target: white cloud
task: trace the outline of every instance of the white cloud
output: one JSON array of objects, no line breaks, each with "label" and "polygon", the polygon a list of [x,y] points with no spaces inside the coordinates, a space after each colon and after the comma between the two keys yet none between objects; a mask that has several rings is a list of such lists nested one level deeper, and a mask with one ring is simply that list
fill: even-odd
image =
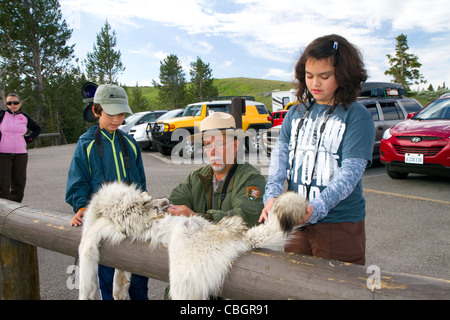
[{"label": "white cloud", "polygon": [[449,8],[449,4],[447,0],[435,0],[431,1],[404,1],[400,4],[398,4],[398,8],[402,14],[392,15],[392,19],[393,29],[398,30],[412,30],[415,28],[420,28],[427,32],[448,31],[450,30]]},{"label": "white cloud", "polygon": [[419,57],[419,61],[422,65],[420,72],[423,74],[424,78],[428,80],[427,88],[430,83],[436,88],[444,82],[450,83],[449,74],[450,50],[450,35],[448,34],[439,38],[431,39],[430,44],[425,48],[419,47],[421,46],[411,48],[411,52]]},{"label": "white cloud", "polygon": [[175,39],[176,41],[180,46],[182,48],[189,51],[200,54],[207,54],[213,50],[214,46],[210,43],[206,41],[202,40],[197,40],[195,37],[191,38],[187,38],[179,36],[176,36]]},{"label": "white cloud", "polygon": [[146,57],[153,58],[159,60],[165,59],[168,54],[160,50],[155,50],[155,46],[151,43],[147,43],[146,45],[134,48],[135,49],[128,49],[129,52],[135,54],[140,55]]},{"label": "white cloud", "polygon": [[[95,0],[60,0],[63,12],[74,28],[82,27],[80,11],[88,13],[103,22],[107,18],[115,30],[130,29],[142,34],[150,23],[179,31],[179,35],[173,38],[181,50],[187,50],[180,59],[187,61],[190,54],[213,55],[223,48],[218,45],[226,39],[241,48],[243,52],[229,53],[233,59],[228,59],[222,55],[218,60],[237,62],[241,54],[266,60],[275,65],[265,67],[268,76],[276,76],[279,62],[291,67],[304,47],[314,39],[325,34],[335,33],[340,34],[359,47],[363,54],[369,74],[375,78],[384,77],[383,73],[387,66],[386,54],[392,52],[395,45],[395,37],[401,33],[415,33],[430,34],[430,37],[443,37],[436,32],[448,34],[450,30],[450,8],[447,0],[416,0],[402,1],[380,0],[375,2],[371,0],[314,0],[238,0],[230,1],[194,0]],[[450,64],[448,41],[442,41],[439,45],[432,45],[419,48],[413,53],[419,55],[425,77],[443,77]],[[161,60],[167,56],[160,44],[153,46],[136,44],[136,48],[128,50],[132,53]],[[441,63],[436,66],[436,60]]]},{"label": "white cloud", "polygon": [[263,76],[264,80],[266,78],[270,78],[274,77],[280,79],[285,79],[289,81],[293,81],[294,79],[294,72],[292,71],[288,72],[284,70],[280,69],[272,68],[267,71],[267,73]]},{"label": "white cloud", "polygon": [[224,68],[230,67],[233,63],[233,61],[229,60],[225,61],[224,60],[224,64],[223,62],[222,67],[226,67]]}]

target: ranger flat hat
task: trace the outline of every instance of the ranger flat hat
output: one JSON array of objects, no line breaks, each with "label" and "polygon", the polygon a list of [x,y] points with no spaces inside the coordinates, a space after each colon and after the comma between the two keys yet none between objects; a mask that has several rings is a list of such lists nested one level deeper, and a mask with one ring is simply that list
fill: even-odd
[{"label": "ranger flat hat", "polygon": [[208,116],[203,119],[200,124],[200,132],[191,136],[191,140],[196,140],[200,141],[205,137],[218,135],[224,133],[231,136],[239,138],[250,136],[250,133],[245,132],[241,129],[236,129],[236,124],[235,120],[233,116],[227,113],[221,112],[214,112]]},{"label": "ranger flat hat", "polygon": [[128,104],[128,98],[125,90],[121,87],[115,84],[103,84],[97,88],[95,93],[93,102],[100,104],[105,112],[110,115],[115,115],[125,113],[133,114]]}]

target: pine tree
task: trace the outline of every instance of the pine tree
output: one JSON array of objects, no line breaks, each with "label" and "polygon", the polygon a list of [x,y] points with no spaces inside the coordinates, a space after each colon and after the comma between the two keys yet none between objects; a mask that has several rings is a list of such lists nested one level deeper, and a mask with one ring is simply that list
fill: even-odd
[{"label": "pine tree", "polygon": [[19,92],[26,100],[25,108],[44,129],[49,128],[50,131],[58,131],[59,127],[58,121],[59,117],[55,110],[54,102],[48,97],[54,94],[64,84],[59,81],[61,76],[70,71],[73,55],[73,45],[69,46],[67,43],[71,36],[72,32],[63,18],[58,0],[2,0],[0,9],[2,17],[0,21],[2,30],[8,34],[8,45],[14,46],[9,55],[3,48],[0,52],[1,60],[8,63],[2,65],[7,67],[7,72],[2,75],[1,83],[7,83],[7,90]]},{"label": "pine tree", "polygon": [[126,89],[129,101],[129,104],[133,112],[147,111],[151,110],[150,104],[146,97],[144,95],[141,86],[140,88],[137,82],[135,87],[128,87],[124,88]]},{"label": "pine tree", "polygon": [[106,19],[105,23],[97,37],[96,44],[94,44],[92,53],[88,53],[85,61],[87,78],[92,81],[100,83],[111,82],[117,82],[119,73],[122,73],[125,69],[121,61],[121,54],[120,50],[116,51],[115,49],[117,42],[115,30],[111,30],[111,26]]},{"label": "pine tree", "polygon": [[391,66],[388,70],[385,71],[385,75],[389,75],[393,76],[393,82],[400,83],[404,86],[407,91],[409,91],[409,85],[413,84],[426,83],[424,79],[422,74],[420,74],[419,70],[422,64],[418,62],[418,56],[407,52],[409,49],[407,38],[407,35],[402,34],[395,38],[397,42],[395,49],[395,55],[393,56],[387,53],[387,57]]},{"label": "pine tree", "polygon": [[202,100],[208,97],[218,97],[218,89],[213,85],[214,80],[212,77],[212,71],[209,64],[205,64],[198,56],[196,62],[191,62],[190,66],[191,66],[190,72],[191,80],[191,84],[189,88],[189,93],[190,99],[193,103],[196,100]]},{"label": "pine tree", "polygon": [[169,54],[164,60],[160,62],[160,82],[152,81],[154,87],[156,87],[158,91],[158,99],[163,109],[181,108],[185,108],[185,99],[186,83],[185,74],[182,68],[181,62],[175,54]]},{"label": "pine tree", "polygon": [[13,66],[17,65],[16,60],[19,54],[16,47],[17,44],[14,35],[16,34],[15,29],[17,28],[14,23],[15,18],[11,16],[13,8],[10,4],[10,2],[2,1],[0,3],[0,89],[1,107],[4,107],[6,94],[5,92],[7,85],[14,81],[14,79],[20,80],[20,77],[17,77],[17,72],[13,71]]}]

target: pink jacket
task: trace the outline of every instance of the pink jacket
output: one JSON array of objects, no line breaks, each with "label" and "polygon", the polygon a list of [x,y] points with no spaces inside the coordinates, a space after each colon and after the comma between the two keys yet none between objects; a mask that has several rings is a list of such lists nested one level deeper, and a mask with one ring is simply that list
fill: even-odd
[{"label": "pink jacket", "polygon": [[[26,114],[22,112],[14,113],[6,110],[0,123],[0,153],[27,153],[26,142],[30,142],[39,135],[41,128]],[[25,136],[28,129],[32,129],[32,134],[29,136]]]}]

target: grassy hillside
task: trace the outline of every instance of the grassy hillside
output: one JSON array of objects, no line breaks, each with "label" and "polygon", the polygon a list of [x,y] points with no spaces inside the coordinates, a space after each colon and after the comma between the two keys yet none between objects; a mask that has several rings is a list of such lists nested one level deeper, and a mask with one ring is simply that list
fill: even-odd
[{"label": "grassy hillside", "polygon": [[215,85],[217,86],[220,96],[231,96],[235,95],[240,96],[254,96],[256,101],[264,103],[270,111],[272,106],[271,97],[271,91],[276,90],[287,91],[293,88],[292,84],[291,82],[268,80],[248,78],[227,78],[225,79],[219,79],[215,80]]},{"label": "grassy hillside", "polygon": [[[254,96],[256,101],[264,103],[270,111],[272,106],[271,97],[271,91],[278,89],[282,91],[286,91],[293,88],[291,82],[268,80],[248,78],[227,78],[223,79],[218,79],[214,80],[214,83],[217,87],[219,92],[219,96]],[[142,87],[143,94],[153,105],[157,98],[157,90],[153,87]],[[163,107],[159,108],[155,106],[155,109],[163,109]]]},{"label": "grassy hillside", "polygon": [[[293,88],[293,84],[290,82],[259,79],[238,77],[239,78],[232,78],[218,79],[214,80],[214,83],[217,87],[219,92],[219,96],[254,96],[256,101],[264,103],[267,108],[272,112],[271,91],[274,90],[287,91]],[[449,89],[430,92],[429,91],[413,92],[409,92],[408,96],[416,99],[424,106],[431,101],[439,97],[444,93],[449,92]],[[157,106],[157,90],[153,87],[142,87],[143,93],[151,103],[153,109],[164,109],[167,107],[161,106]]]}]

